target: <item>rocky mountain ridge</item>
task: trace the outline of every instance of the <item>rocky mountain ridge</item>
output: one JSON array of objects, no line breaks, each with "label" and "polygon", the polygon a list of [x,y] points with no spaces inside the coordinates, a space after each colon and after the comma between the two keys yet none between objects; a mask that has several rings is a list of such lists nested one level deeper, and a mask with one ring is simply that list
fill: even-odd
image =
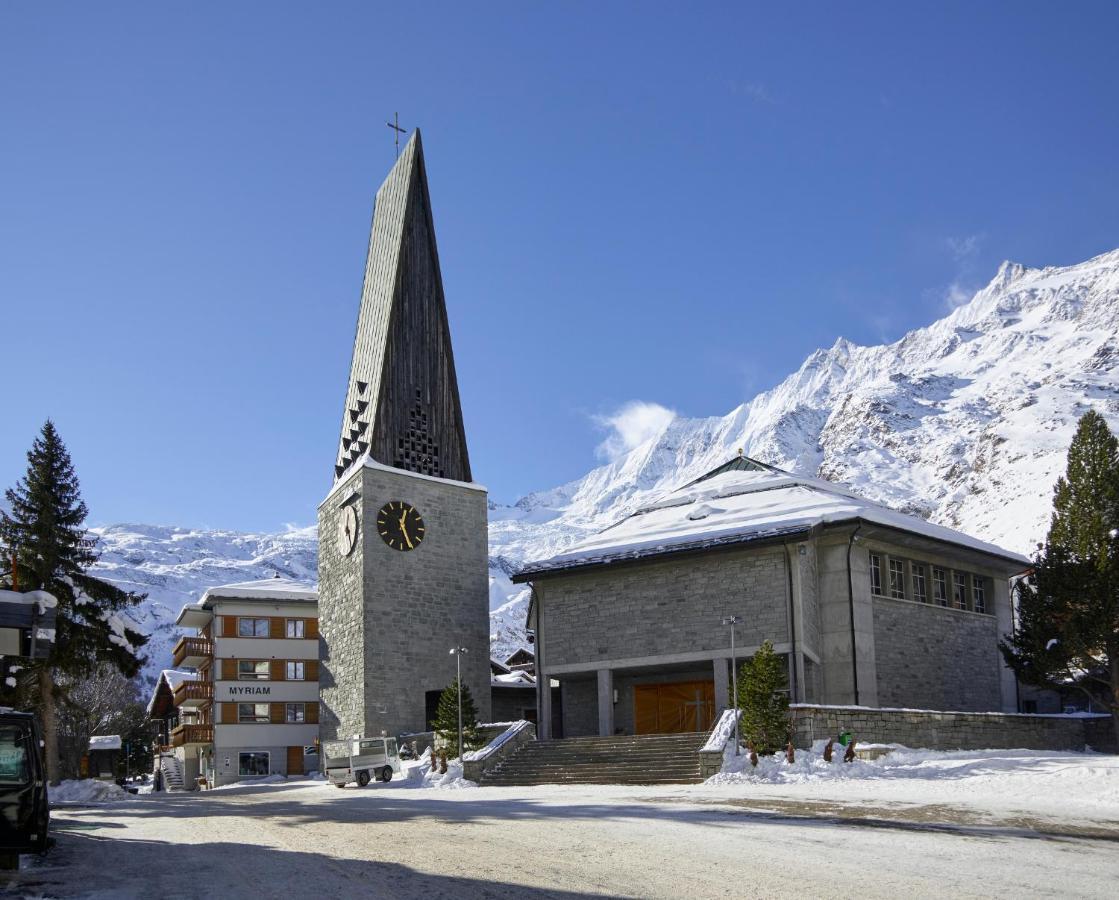
[{"label": "rocky mountain ridge", "polygon": [[[569,484],[527,495],[510,506],[490,502],[490,598],[493,653],[500,658],[522,643],[527,590],[513,585],[508,576],[527,560],[550,556],[719,464],[739,451],[781,467],[841,482],[872,499],[1021,552],[1030,552],[1046,531],[1053,484],[1063,469],[1067,447],[1080,414],[1094,407],[1119,428],[1119,253],[1118,249],[1072,267],[1033,269],[1005,262],[987,286],[950,314],[887,345],[858,346],[840,337],[830,348],[818,350],[779,385],[720,417],[671,419],[644,443]],[[314,580],[316,547],[314,528],[255,535],[144,526],[98,528],[104,551],[100,567],[106,576],[151,595],[139,616],[152,633],[152,670],[165,663],[176,609],[209,585],[279,574]]]}]

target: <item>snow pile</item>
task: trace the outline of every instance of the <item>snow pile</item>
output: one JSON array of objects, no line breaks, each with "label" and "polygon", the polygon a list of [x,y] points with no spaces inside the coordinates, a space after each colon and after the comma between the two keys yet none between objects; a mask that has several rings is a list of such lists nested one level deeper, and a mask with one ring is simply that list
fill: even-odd
[{"label": "snow pile", "polygon": [[476,788],[477,784],[462,777],[463,768],[460,761],[448,759],[447,769],[446,773],[440,773],[438,764],[432,765],[432,755],[429,747],[416,762],[405,763],[405,779],[399,785],[411,788],[431,788],[457,790],[467,788]]},{"label": "snow pile", "polygon": [[120,750],[122,747],[122,738],[118,735],[96,735],[89,738],[89,750]]},{"label": "snow pile", "polygon": [[50,805],[65,804],[100,804],[121,802],[131,799],[132,795],[114,783],[90,779],[62,781],[59,785],[48,788]]},{"label": "snow pile", "polygon": [[783,755],[760,758],[756,769],[751,767],[747,754],[735,758],[728,748],[723,771],[704,782],[703,789],[733,789],[733,796],[741,796],[738,789],[749,787],[749,796],[827,796],[833,799],[864,802],[903,799],[913,803],[962,803],[1090,818],[1119,819],[1119,756],[1090,753],[1020,750],[935,751],[910,749],[896,745],[889,754],[873,760],[842,761],[843,747],[834,744],[833,763],[823,761],[824,741],[816,741],[811,751],[797,750],[794,764],[787,763]]},{"label": "snow pile", "polygon": [[58,602],[54,595],[46,591],[39,590],[24,592],[19,592],[7,590],[0,590],[0,603],[8,604],[37,605],[39,614],[45,614],[47,608],[57,608]]}]

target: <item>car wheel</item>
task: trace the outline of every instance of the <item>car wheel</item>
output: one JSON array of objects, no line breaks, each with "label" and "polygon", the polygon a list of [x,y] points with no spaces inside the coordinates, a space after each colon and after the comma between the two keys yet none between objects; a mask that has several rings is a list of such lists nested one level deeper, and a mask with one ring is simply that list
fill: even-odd
[{"label": "car wheel", "polygon": [[392,780],[393,775],[393,771],[390,766],[386,766],[381,770],[380,775],[380,780],[383,782],[388,782]]},{"label": "car wheel", "polygon": [[360,787],[364,787],[368,784],[370,780],[370,776],[368,771],[361,771],[357,776],[357,782]]}]

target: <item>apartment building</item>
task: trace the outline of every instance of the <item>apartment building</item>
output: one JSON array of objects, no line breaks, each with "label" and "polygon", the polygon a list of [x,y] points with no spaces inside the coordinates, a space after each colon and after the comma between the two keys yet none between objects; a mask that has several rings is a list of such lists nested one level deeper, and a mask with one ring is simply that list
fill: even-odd
[{"label": "apartment building", "polygon": [[195,635],[182,637],[173,649],[174,668],[193,670],[198,677],[179,682],[172,691],[179,722],[170,732],[170,743],[184,788],[219,785],[272,774],[303,774],[318,770],[317,746],[319,714],[319,646],[317,592],[309,585],[278,577],[271,579],[209,588],[197,602],[183,607],[175,624],[197,630]]}]

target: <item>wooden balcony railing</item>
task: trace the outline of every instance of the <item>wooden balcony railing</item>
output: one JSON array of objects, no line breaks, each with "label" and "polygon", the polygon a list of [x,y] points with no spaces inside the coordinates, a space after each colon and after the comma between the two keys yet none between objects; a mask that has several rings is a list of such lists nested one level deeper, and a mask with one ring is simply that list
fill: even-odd
[{"label": "wooden balcony railing", "polygon": [[177,747],[189,744],[211,743],[213,739],[213,724],[183,724],[173,729],[171,733],[172,746]]},{"label": "wooden balcony railing", "polygon": [[211,641],[200,637],[188,637],[184,636],[176,644],[173,651],[173,665],[177,666],[185,664],[191,667],[197,667],[200,661],[211,658],[213,653],[213,645]]},{"label": "wooden balcony railing", "polygon": [[213,700],[213,683],[206,681],[185,681],[176,687],[173,693],[175,706],[182,706],[184,702],[191,701],[205,702]]}]

